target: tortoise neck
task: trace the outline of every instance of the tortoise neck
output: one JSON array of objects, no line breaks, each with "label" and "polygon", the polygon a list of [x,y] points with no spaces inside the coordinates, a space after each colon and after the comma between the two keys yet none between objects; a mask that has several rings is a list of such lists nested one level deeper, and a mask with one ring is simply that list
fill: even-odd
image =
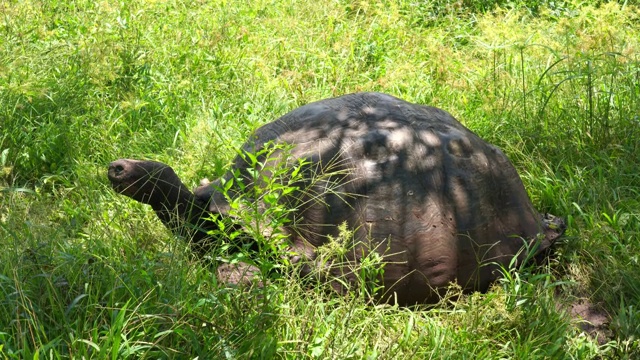
[{"label": "tortoise neck", "polygon": [[208,206],[201,201],[191,192],[187,189],[185,185],[178,181],[171,188],[171,190],[164,193],[160,192],[155,196],[162,197],[149,202],[158,217],[168,229],[178,236],[188,241],[193,251],[201,257],[209,251],[209,242],[205,240],[208,236],[208,232],[213,226],[206,216]]},{"label": "tortoise neck", "polygon": [[[150,198],[148,202],[161,220],[166,226],[173,230],[182,223],[191,221],[195,206],[199,208],[196,203],[194,194],[190,192],[182,182],[178,181],[170,186],[159,186],[155,187],[153,192],[149,196]],[[202,212],[202,208],[198,211]]]}]

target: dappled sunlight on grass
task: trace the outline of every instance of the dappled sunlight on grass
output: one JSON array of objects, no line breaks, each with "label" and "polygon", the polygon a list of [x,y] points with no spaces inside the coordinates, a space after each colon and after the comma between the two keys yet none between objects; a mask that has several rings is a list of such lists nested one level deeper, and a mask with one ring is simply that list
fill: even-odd
[{"label": "dappled sunlight on grass", "polygon": [[[636,6],[609,2],[597,6],[575,1],[447,1],[440,4],[415,1],[199,1],[51,2],[34,0],[0,5],[0,247],[0,358],[107,358],[254,358],[275,356],[285,358],[632,358],[640,353],[640,274],[638,270],[640,249],[640,61],[640,12]],[[503,149],[518,170],[536,208],[564,217],[569,226],[554,255],[541,269],[504,269],[506,277],[487,293],[460,296],[454,286],[438,306],[410,309],[370,304],[359,290],[341,298],[321,284],[312,286],[291,275],[249,288],[227,288],[217,281],[209,263],[192,258],[187,245],[164,229],[151,210],[113,193],[105,178],[107,163],[118,158],[149,158],[171,164],[190,187],[222,174],[238,148],[254,129],[307,102],[358,91],[379,91],[449,111],[478,135]],[[567,310],[575,299],[587,299],[609,317],[604,341],[583,331]]]}]

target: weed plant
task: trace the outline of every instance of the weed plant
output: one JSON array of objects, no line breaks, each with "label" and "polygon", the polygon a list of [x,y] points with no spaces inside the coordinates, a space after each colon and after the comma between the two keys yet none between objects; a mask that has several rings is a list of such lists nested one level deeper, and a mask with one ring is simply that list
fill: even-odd
[{"label": "weed plant", "polygon": [[[0,359],[230,358],[453,359],[551,358],[555,359],[634,358],[640,355],[640,61],[640,11],[634,1],[466,1],[428,2],[404,0],[348,1],[122,1],[0,1],[0,255]],[[111,192],[105,175],[108,162],[121,157],[148,158],[169,163],[193,187],[202,177],[218,178],[252,130],[307,102],[357,91],[382,91],[412,101],[444,108],[485,139],[504,149],[519,171],[537,209],[564,217],[570,227],[550,260],[540,268],[504,269],[505,277],[486,294],[461,295],[454,286],[437,306],[406,309],[368,302],[366,285],[347,296],[337,296],[324,286],[309,287],[294,278],[266,279],[266,286],[225,287],[208,265],[190,256],[187,244],[169,233],[148,208]],[[572,302],[589,301],[610,320],[598,333],[585,332],[570,311]],[[372,265],[361,274],[375,278],[379,269]]]}]

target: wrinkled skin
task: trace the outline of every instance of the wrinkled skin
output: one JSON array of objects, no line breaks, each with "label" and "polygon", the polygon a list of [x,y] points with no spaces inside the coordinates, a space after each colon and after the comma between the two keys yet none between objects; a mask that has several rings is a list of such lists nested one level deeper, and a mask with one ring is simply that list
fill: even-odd
[{"label": "wrinkled skin", "polygon": [[[348,254],[354,262],[370,251],[378,251],[385,261],[383,284],[386,289],[379,300],[403,305],[437,302],[443,290],[452,282],[457,282],[465,292],[484,291],[499,275],[498,266],[507,266],[515,256],[521,262],[527,255],[527,248],[535,254],[543,254],[564,231],[565,225],[560,218],[538,213],[533,207],[514,167],[500,150],[482,140],[443,110],[409,103],[388,95],[376,93],[358,93],[312,103],[297,109],[258,129],[244,146],[243,151],[256,151],[269,142],[292,144],[293,148],[284,161],[306,158],[309,162],[305,173],[322,181],[306,181],[297,197],[303,205],[292,216],[291,226],[285,229],[292,248],[308,261],[306,267],[310,273],[319,247],[327,243],[327,235],[338,236],[337,226],[345,222],[355,233],[352,246],[357,250]],[[212,228],[212,224],[202,220],[211,213],[228,214],[229,208],[224,196],[217,190],[220,180],[198,187],[192,195],[168,165],[149,161],[119,160],[110,164],[108,176],[115,190],[138,201],[150,204],[164,223],[172,230],[183,233],[186,227],[197,245],[206,239],[205,231]],[[239,155],[231,166],[246,175],[246,162]],[[333,269],[336,275],[346,273],[349,281],[355,281],[355,276],[344,269]],[[231,178],[230,172],[222,178]]]}]

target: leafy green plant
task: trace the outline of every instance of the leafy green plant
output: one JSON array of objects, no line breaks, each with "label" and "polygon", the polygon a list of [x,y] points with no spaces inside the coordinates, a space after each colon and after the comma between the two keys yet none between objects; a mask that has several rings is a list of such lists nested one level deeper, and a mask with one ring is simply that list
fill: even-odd
[{"label": "leafy green plant", "polygon": [[[332,171],[329,164],[321,173],[311,166],[310,160],[299,158],[291,164],[291,145],[270,143],[262,145],[256,152],[240,151],[239,155],[246,164],[246,168],[236,170],[228,177],[222,178],[217,190],[223,194],[229,206],[228,215],[212,214],[212,220],[217,224],[216,229],[210,235],[218,242],[217,251],[219,261],[235,263],[242,262],[258,267],[262,276],[262,282],[266,283],[271,275],[279,273],[296,274],[294,267],[309,267],[303,254],[296,253],[288,240],[291,232],[297,232],[293,214],[310,201],[322,201],[310,192],[314,183],[323,182],[323,191],[331,192],[331,182],[340,177],[340,170]],[[348,277],[355,276],[358,291],[367,299],[371,299],[383,289],[377,284],[383,275],[383,258],[375,248],[367,248],[367,244],[354,243],[353,230],[348,229],[345,223],[338,227],[338,237],[328,236],[327,244],[318,249],[319,256],[312,268],[317,268],[309,276],[326,281],[337,281],[347,292],[352,286],[346,278],[335,277],[334,272],[343,273]],[[366,252],[349,257],[346,253],[358,251]],[[362,259],[357,263],[349,258]],[[291,263],[291,259],[298,259],[296,264]],[[339,194],[343,198],[349,194]]]},{"label": "leafy green plant", "polygon": [[218,228],[209,235],[223,243],[219,249],[233,255],[231,259],[225,261],[241,261],[256,266],[266,281],[268,274],[283,270],[291,265],[288,259],[294,255],[291,251],[286,228],[292,221],[292,214],[296,209],[296,193],[301,190],[297,184],[303,181],[304,168],[309,162],[301,159],[291,166],[286,160],[291,147],[285,144],[267,143],[256,152],[242,151],[238,153],[246,163],[247,167],[243,170],[236,169],[229,178],[222,178],[218,189],[228,202],[229,209],[228,216],[213,215],[213,220]]}]

